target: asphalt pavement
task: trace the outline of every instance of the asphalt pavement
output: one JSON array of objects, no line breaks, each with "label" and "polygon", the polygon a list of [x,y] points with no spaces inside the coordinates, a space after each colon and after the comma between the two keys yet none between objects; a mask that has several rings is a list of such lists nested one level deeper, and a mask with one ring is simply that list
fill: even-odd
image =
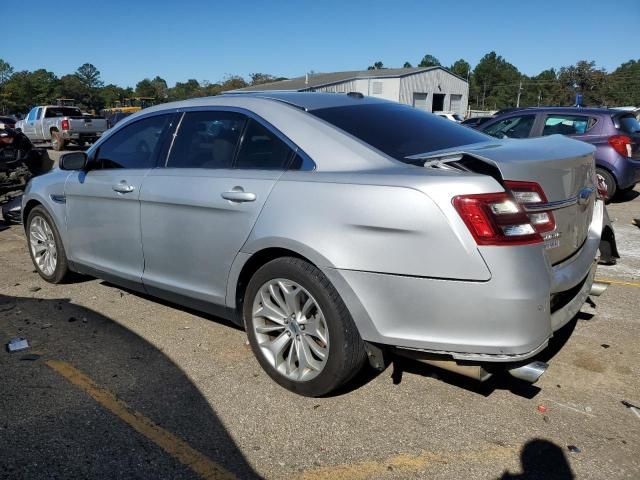
[{"label": "asphalt pavement", "polygon": [[294,478],[311,479],[480,478],[495,479],[640,478],[640,416],[620,401],[640,406],[640,229],[631,222],[640,215],[640,191],[609,205],[622,257],[615,267],[600,267],[597,276],[612,283],[606,292],[583,310],[565,333],[572,333],[563,349],[549,361],[551,367],[535,386],[498,378],[481,384],[407,361],[396,362],[379,375],[368,373],[334,396],[317,399],[298,397],[275,384],[260,368],[247,345],[245,333],[222,320],[118,288],[101,280],[81,278],[64,285],[49,285],[36,274],[28,256],[23,229],[15,225],[0,232],[0,339],[3,345],[16,335],[27,338],[31,348],[17,353],[0,352],[0,478],[57,479],[92,478]]}]

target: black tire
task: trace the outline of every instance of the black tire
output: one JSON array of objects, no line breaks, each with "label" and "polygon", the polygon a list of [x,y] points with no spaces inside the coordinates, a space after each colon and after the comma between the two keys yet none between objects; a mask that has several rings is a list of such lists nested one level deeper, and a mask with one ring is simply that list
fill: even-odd
[{"label": "black tire", "polygon": [[596,173],[601,175],[604,179],[607,187],[608,198],[605,203],[609,203],[613,198],[616,194],[617,190],[617,184],[615,179],[611,173],[605,169],[597,168]]},{"label": "black tire", "polygon": [[[56,284],[61,283],[68,277],[69,271],[66,253],[54,221],[46,210],[41,206],[36,206],[29,213],[26,225],[27,242],[29,253],[37,273],[47,282]],[[45,274],[40,268],[35,260],[33,251],[30,242],[30,228],[36,217],[40,217],[50,226],[53,236],[57,253],[57,260],[55,269],[51,275]]]},{"label": "black tire", "polygon": [[56,151],[60,151],[64,150],[65,144],[64,138],[60,132],[54,129],[51,133],[51,140],[52,148]]},{"label": "black tire", "polygon": [[[291,391],[306,396],[315,397],[325,395],[345,384],[355,376],[362,368],[366,359],[365,347],[350,313],[336,290],[323,273],[313,265],[301,259],[293,257],[281,257],[265,264],[255,273],[249,282],[244,297],[243,316],[250,345],[261,366],[274,381]],[[252,314],[253,302],[261,287],[269,281],[278,278],[286,279],[297,283],[312,295],[323,313],[329,335],[329,350],[326,363],[318,375],[307,381],[292,381],[274,368],[261,350],[254,331]]]}]

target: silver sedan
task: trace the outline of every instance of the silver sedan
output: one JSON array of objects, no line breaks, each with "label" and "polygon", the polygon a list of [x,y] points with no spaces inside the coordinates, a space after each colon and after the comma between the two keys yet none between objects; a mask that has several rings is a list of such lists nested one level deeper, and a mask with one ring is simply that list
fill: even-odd
[{"label": "silver sedan", "polygon": [[546,347],[550,338],[574,317],[592,289],[603,219],[603,204],[596,191],[593,146],[559,136],[527,140],[498,140],[412,107],[351,94],[256,92],[190,100],[148,108],[122,121],[87,151],[63,155],[59,168],[30,182],[23,199],[23,215],[31,256],[39,274],[50,283],[62,282],[71,271],[101,277],[116,284],[227,318],[245,327],[253,350],[262,367],[278,384],[304,395],[324,395],[350,380],[367,361],[381,369],[392,352],[410,356],[481,379],[500,369],[534,382],[546,367],[534,358]]}]

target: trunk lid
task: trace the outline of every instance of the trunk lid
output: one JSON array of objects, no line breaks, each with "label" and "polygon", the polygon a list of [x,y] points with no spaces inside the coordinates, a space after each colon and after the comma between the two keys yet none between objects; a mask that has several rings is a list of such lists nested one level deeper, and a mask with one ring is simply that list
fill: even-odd
[{"label": "trunk lid", "polygon": [[[595,178],[594,146],[558,135],[531,139],[508,139],[455,148],[455,153],[466,154],[498,167],[502,180],[537,182],[542,188],[547,200],[544,211],[552,211],[555,221],[556,229],[543,234],[548,256],[552,264],[557,264],[570,257],[581,247],[586,239],[593,215],[597,189]],[[447,157],[453,154],[453,150],[432,157],[442,156]]]}]

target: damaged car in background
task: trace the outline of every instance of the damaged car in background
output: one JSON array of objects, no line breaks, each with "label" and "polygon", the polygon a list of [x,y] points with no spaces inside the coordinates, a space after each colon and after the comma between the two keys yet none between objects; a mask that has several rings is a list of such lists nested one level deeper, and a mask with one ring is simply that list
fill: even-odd
[{"label": "damaged car in background", "polygon": [[534,383],[548,366],[537,358],[548,347],[550,339],[574,318],[590,294],[600,294],[604,287],[594,282],[605,204],[598,195],[593,146],[558,135],[528,140],[496,139],[415,108],[356,94],[251,92],[165,104],[144,110],[120,122],[87,151],[62,155],[59,169],[31,180],[23,198],[24,221],[31,258],[40,276],[50,283],[61,283],[70,271],[93,275],[123,286],[224,317],[245,328],[254,354],[267,374],[280,385],[302,395],[323,396],[351,380],[367,362],[381,370],[390,354],[405,355],[482,381],[497,372]]},{"label": "damaged car in background", "polygon": [[28,181],[33,177],[40,155],[34,148],[29,139],[21,132],[13,128],[13,124],[7,124],[0,122],[0,210],[5,221],[12,222],[20,222],[21,202],[21,195]]}]

